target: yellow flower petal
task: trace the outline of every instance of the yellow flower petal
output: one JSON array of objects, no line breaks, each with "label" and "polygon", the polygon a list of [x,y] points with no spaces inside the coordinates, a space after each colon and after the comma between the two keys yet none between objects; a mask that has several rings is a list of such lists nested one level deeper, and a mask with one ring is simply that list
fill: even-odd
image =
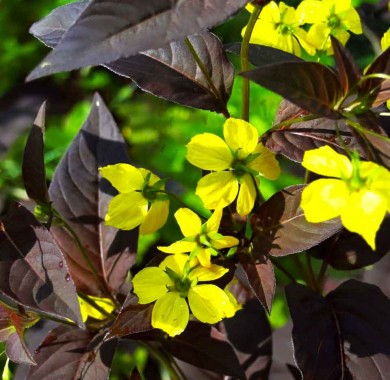
[{"label": "yellow flower petal", "polygon": [[263,144],[259,143],[256,147],[254,153],[261,154],[257,158],[248,164],[247,167],[256,171],[262,176],[268,179],[273,180],[277,179],[280,174],[280,170],[279,163],[276,158],[274,153],[264,146]]},{"label": "yellow flower petal", "polygon": [[232,317],[235,313],[234,307],[230,301],[226,293],[221,289],[214,285],[206,285],[197,285],[189,289],[188,298],[189,304],[193,315],[201,322],[213,324],[221,320],[226,317]]},{"label": "yellow flower petal", "polygon": [[[82,298],[78,296],[80,306],[80,310],[82,317],[84,323],[89,317],[99,320],[103,320],[107,319],[107,316],[101,312],[92,305]],[[109,314],[115,309],[115,304],[110,299],[106,298],[93,296],[89,295],[88,298],[95,302],[97,305],[103,309]]]},{"label": "yellow flower petal", "polygon": [[213,232],[217,232],[219,228],[223,212],[223,209],[221,208],[217,208],[213,213],[206,223],[206,229],[207,233]]},{"label": "yellow flower petal", "polygon": [[299,20],[303,23],[317,23],[326,22],[329,14],[329,9],[324,2],[316,0],[304,0],[298,5],[297,10],[297,16]]},{"label": "yellow flower petal", "polygon": [[187,145],[188,148],[186,157],[189,162],[195,166],[205,170],[220,171],[229,168],[232,162],[233,158],[229,148],[225,142],[219,137],[213,134],[207,133],[195,135]]},{"label": "yellow flower petal", "polygon": [[116,164],[99,168],[101,176],[111,182],[111,183],[118,191],[122,193],[126,193],[141,189],[144,182],[144,179],[139,169],[131,165],[127,164]]},{"label": "yellow flower petal", "polygon": [[119,194],[112,199],[109,204],[107,214],[105,218],[105,224],[124,230],[130,230],[141,224],[148,210],[148,203],[147,201],[140,192],[134,192],[130,193],[123,193]]},{"label": "yellow flower petal", "polygon": [[170,245],[165,247],[163,246],[158,246],[157,248],[161,251],[165,253],[171,254],[175,254],[191,252],[193,250],[197,247],[197,243],[195,242],[191,242],[180,240]]},{"label": "yellow flower petal", "polygon": [[235,154],[237,151],[238,158],[241,159],[245,158],[254,151],[258,142],[258,133],[256,129],[252,125],[245,121],[240,119],[230,118],[225,121],[223,129],[224,137],[226,142]]},{"label": "yellow flower petal", "polygon": [[180,278],[183,274],[183,269],[189,258],[189,256],[187,255],[178,253],[174,255],[166,257],[160,264],[159,266],[163,271],[167,267],[174,271]]},{"label": "yellow flower petal", "polygon": [[173,337],[183,332],[187,325],[189,318],[189,311],[186,300],[180,297],[179,292],[170,292],[157,300],[153,308],[152,315],[152,325],[154,328],[158,328],[166,332],[169,336]]},{"label": "yellow flower petal", "polygon": [[141,168],[139,169],[144,179],[149,175],[150,176],[149,180],[149,184],[152,185],[156,183],[156,182],[160,180],[160,178],[156,175],[148,170],[144,168]]},{"label": "yellow flower petal", "polygon": [[242,182],[241,183],[237,200],[237,213],[241,216],[245,216],[249,214],[253,209],[257,194],[253,179],[249,174],[245,174],[242,178]]},{"label": "yellow flower petal", "polygon": [[352,174],[352,165],[349,159],[345,156],[338,153],[327,145],[313,150],[309,150],[305,152],[303,157],[302,166],[311,171],[318,174],[330,177],[341,178],[350,178]]},{"label": "yellow flower petal", "polygon": [[133,289],[134,293],[138,296],[140,304],[147,304],[152,302],[161,297],[168,292],[167,286],[173,286],[174,284],[170,278],[161,268],[157,267],[148,267],[143,269],[135,275],[132,281],[133,283]]},{"label": "yellow flower petal", "polygon": [[216,239],[212,239],[211,241],[211,245],[216,249],[221,249],[234,247],[238,245],[239,244],[239,240],[237,238],[230,236],[223,236],[222,238]]},{"label": "yellow flower petal", "polygon": [[183,235],[186,237],[194,236],[198,235],[201,231],[202,224],[200,219],[198,215],[191,210],[187,208],[180,208],[175,212],[175,217]]},{"label": "yellow flower petal", "polygon": [[158,230],[163,226],[164,226],[168,217],[169,211],[169,200],[165,201],[154,201],[151,206],[144,219],[140,227],[140,234],[146,234],[154,232]]},{"label": "yellow flower petal", "polygon": [[311,45],[315,46],[317,50],[321,51],[329,49],[331,45],[330,36],[331,29],[328,27],[327,23],[316,23],[318,24],[313,24],[310,28],[307,35],[308,41]]},{"label": "yellow flower petal", "polygon": [[390,27],[384,34],[381,40],[381,47],[384,52],[390,45]]},{"label": "yellow flower petal", "polygon": [[237,300],[233,294],[229,289],[231,285],[232,285],[237,282],[233,280],[224,288],[224,291],[227,295],[233,307],[235,312],[242,309],[244,307],[239,303],[237,301]]},{"label": "yellow flower petal", "polygon": [[212,264],[211,266],[207,268],[200,266],[195,267],[190,273],[188,277],[190,280],[205,281],[212,281],[222,277],[222,276],[228,272],[228,269],[222,266],[216,265],[217,264]]},{"label": "yellow flower petal", "polygon": [[211,263],[211,253],[209,248],[197,247],[197,250],[196,257],[199,261],[201,266],[205,268],[210,268],[212,264]]},{"label": "yellow flower petal", "polygon": [[364,189],[351,194],[346,205],[341,214],[341,219],[342,223],[349,231],[357,233],[363,237],[373,250],[375,250],[375,240],[376,234],[386,214],[387,203],[385,199],[382,195],[372,191]]},{"label": "yellow flower petal", "polygon": [[341,211],[346,207],[350,192],[346,183],[341,180],[333,179],[319,179],[309,184],[302,192],[301,207],[307,220],[310,222],[315,223],[321,222],[332,219],[340,215]]},{"label": "yellow flower petal", "polygon": [[214,172],[216,173],[211,173],[205,176],[199,181],[196,189],[196,193],[202,200],[205,206],[210,209],[221,208],[225,207],[233,202],[237,195],[238,191],[238,181],[231,172]]},{"label": "yellow flower petal", "polygon": [[265,5],[262,11],[261,10],[260,18],[263,22],[264,21],[270,22],[274,24],[279,24],[281,21],[281,13],[277,4],[275,1],[271,1],[269,4]]}]

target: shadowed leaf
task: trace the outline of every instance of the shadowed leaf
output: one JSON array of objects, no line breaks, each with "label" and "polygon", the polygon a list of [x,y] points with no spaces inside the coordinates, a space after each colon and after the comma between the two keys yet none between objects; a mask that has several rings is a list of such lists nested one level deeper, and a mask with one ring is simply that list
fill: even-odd
[{"label": "shadowed leaf", "polygon": [[62,254],[48,230],[38,222],[32,214],[21,205],[16,205],[8,214],[0,218],[0,291],[18,303],[33,310],[40,314],[52,316],[59,319],[70,319],[79,325],[83,326],[79,309],[79,305],[76,294],[76,290],[69,273],[68,267]]},{"label": "shadowed leaf", "polygon": [[[276,125],[280,123],[287,122],[286,124],[271,130],[262,136],[262,140],[264,144],[269,149],[276,153],[280,153],[294,161],[301,162],[305,151],[328,145],[340,153],[345,152],[336,132],[336,124],[343,142],[348,148],[357,150],[362,157],[364,157],[364,152],[344,120],[334,120],[327,118],[319,118],[300,122],[298,118],[308,116],[308,112],[286,100],[282,100],[277,112],[274,123]],[[288,120],[298,119],[297,122],[289,124]]]},{"label": "shadowed leaf", "polygon": [[[131,78],[141,89],[163,98],[188,106],[220,112],[228,115],[226,104],[231,92],[234,75],[234,68],[227,59],[219,39],[210,33],[203,34],[189,37],[190,41],[207,70],[210,76],[215,88],[211,88],[184,41],[171,42],[168,46],[155,50],[150,50],[127,58],[123,58],[103,65],[119,75]],[[55,47],[70,26],[74,23],[85,8],[88,2],[78,2],[69,4],[54,10],[46,17],[32,26],[30,32],[44,43],[51,47]]]},{"label": "shadowed leaf", "polygon": [[355,233],[350,232],[344,229],[332,237],[323,242],[319,245],[311,249],[310,253],[315,257],[325,261],[337,270],[350,270],[359,269],[374,264],[390,252],[390,236],[389,232],[390,226],[390,218],[386,218],[383,222],[376,236],[376,249],[374,252],[371,248],[361,236]]},{"label": "shadowed leaf", "polygon": [[138,304],[138,298],[131,293],[129,293],[124,303],[120,312],[105,338],[106,341],[115,338],[120,338],[134,334],[139,333],[153,329],[151,322],[152,310],[154,305],[150,304],[144,305]]},{"label": "shadowed leaf", "polygon": [[46,181],[46,175],[44,159],[44,145],[45,123],[46,102],[44,102],[40,108],[29,135],[25,146],[22,164],[22,173],[24,185],[28,196],[39,204],[48,204],[50,203]]},{"label": "shadowed leaf", "polygon": [[[257,66],[262,66],[270,64],[280,63],[285,62],[304,62],[301,58],[289,53],[282,50],[267,46],[251,44],[249,44],[249,60],[252,65]],[[240,56],[241,43],[232,43],[224,46],[226,51]]]},{"label": "shadowed leaf", "polygon": [[202,368],[226,375],[232,376],[239,379],[246,379],[245,375],[241,367],[237,357],[231,345],[226,340],[223,334],[213,327],[196,322],[190,321],[187,326],[184,332],[174,338],[162,340],[163,347],[174,356],[181,360]]},{"label": "shadowed leaf", "polygon": [[290,284],[286,289],[288,303],[293,322],[293,339],[295,359],[303,375],[303,379],[318,379],[338,380],[342,378],[362,380],[366,379],[379,380],[386,380],[390,367],[390,332],[388,328],[388,321],[390,317],[390,300],[375,286],[353,280],[349,280],[330,293],[324,298],[310,289],[298,284]]},{"label": "shadowed leaf", "polygon": [[275,256],[282,256],[303,251],[312,247],[334,234],[341,229],[341,221],[337,218],[321,223],[311,223],[307,222],[302,209],[300,207],[301,195],[305,185],[295,185],[287,188],[277,193],[267,200],[251,218],[251,222],[254,233],[254,240],[253,238],[254,250],[253,254],[256,258],[261,255],[268,254]]},{"label": "shadowed leaf", "polygon": [[202,0],[150,0],[146,3],[141,0],[93,0],[84,10],[77,20],[66,33],[57,46],[29,76],[29,80],[62,71],[67,71],[91,65],[104,64],[151,49],[155,49],[165,46],[172,41],[181,40],[190,35],[201,33],[225,20],[245,5],[249,0],[211,0],[206,2]]},{"label": "shadowed leaf", "polygon": [[[105,66],[116,73],[130,78],[142,89],[153,94],[174,102],[189,106],[223,113],[228,116],[226,105],[230,95],[234,77],[234,68],[227,59],[219,39],[210,32],[188,37],[191,43],[210,76],[214,86],[212,89],[184,41],[171,42],[167,47],[156,50],[149,50],[139,54],[110,63]],[[157,82],[155,77],[160,78]]]},{"label": "shadowed leaf", "polygon": [[89,3],[91,1],[79,1],[62,6],[55,9],[47,16],[32,25],[29,32],[42,42],[49,47],[53,48],[58,44],[65,33],[74,23]]},{"label": "shadowed leaf", "polygon": [[265,255],[256,255],[256,262],[251,262],[244,252],[239,256],[239,260],[247,278],[250,286],[256,297],[267,311],[269,314],[271,311],[272,303],[275,291],[276,282],[272,264],[268,257]]},{"label": "shadowed leaf", "polygon": [[56,169],[49,192],[54,207],[71,226],[79,238],[98,275],[100,282],[100,287],[97,280],[75,241],[65,228],[59,227],[52,227],[53,235],[65,256],[77,288],[87,294],[98,296],[107,296],[102,289],[102,283],[108,291],[112,289],[117,291],[125,280],[128,270],[134,264],[138,230],[126,231],[119,231],[104,224],[104,217],[107,211],[108,204],[116,192],[108,182],[100,177],[98,168],[110,164],[129,161],[126,146],[118,128],[100,96],[95,94],[90,114]]},{"label": "shadowed leaf", "polygon": [[34,357],[38,365],[35,367],[31,367],[26,379],[31,380],[64,380],[75,379],[92,380],[107,379],[110,372],[111,365],[116,346],[116,341],[111,341],[106,343],[102,343],[102,337],[90,332],[67,326],[60,326],[51,330],[36,351]]},{"label": "shadowed leaf", "polygon": [[297,105],[316,115],[326,117],[333,119],[340,119],[341,115],[334,110],[334,106],[341,96],[341,86],[336,74],[325,66],[315,62],[283,62],[281,63],[265,65],[249,71],[239,74],[245,77],[264,87],[281,95],[288,100]]},{"label": "shadowed leaf", "polygon": [[335,38],[332,35],[330,36],[335,59],[343,91],[346,94],[353,86],[357,84],[361,76],[360,71],[355,62],[353,58],[347,49]]},{"label": "shadowed leaf", "polygon": [[225,332],[223,331],[234,348],[247,377],[250,380],[264,380],[268,379],[269,372],[272,360],[272,331],[266,314],[264,310],[257,301],[252,299],[245,303],[242,310],[239,310],[233,318],[224,319],[223,324]]}]

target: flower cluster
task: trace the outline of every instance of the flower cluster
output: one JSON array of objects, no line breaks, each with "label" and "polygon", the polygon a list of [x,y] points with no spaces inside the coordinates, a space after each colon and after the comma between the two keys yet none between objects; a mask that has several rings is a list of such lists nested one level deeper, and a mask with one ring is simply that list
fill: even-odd
[{"label": "flower cluster", "polygon": [[[314,55],[316,51],[326,51],[328,55],[332,53],[331,42],[329,37],[332,35],[345,45],[349,38],[348,30],[356,34],[362,34],[362,29],[359,15],[352,5],[350,0],[303,0],[296,9],[287,5],[283,2],[277,3],[273,0],[263,8],[253,30],[250,41],[251,43],[274,47],[294,54],[300,56],[301,54],[301,46],[309,55]],[[306,24],[312,24],[307,32],[302,26]],[[247,9],[253,12],[253,5]]]}]

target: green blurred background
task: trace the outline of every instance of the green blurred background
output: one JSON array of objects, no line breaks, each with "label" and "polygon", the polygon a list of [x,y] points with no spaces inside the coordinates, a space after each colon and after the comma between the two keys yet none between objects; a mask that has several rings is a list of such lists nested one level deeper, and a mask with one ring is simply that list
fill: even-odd
[{"label": "green blurred background", "polygon": [[[207,131],[221,135],[223,120],[221,115],[189,108],[168,102],[141,91],[128,79],[120,77],[101,67],[87,68],[76,72],[59,74],[35,82],[24,84],[25,77],[50,50],[28,33],[29,27],[56,7],[72,1],[66,0],[37,0],[30,2],[19,0],[0,0],[0,211],[5,211],[12,200],[27,201],[21,178],[21,158],[28,130],[41,103],[47,99],[46,147],[45,157],[48,177],[51,178],[57,164],[87,116],[95,90],[100,93],[114,116],[129,146],[129,154],[135,164],[150,169],[161,177],[171,179],[169,186],[186,204],[201,210],[201,203],[193,193],[196,183],[201,175],[201,171],[185,161],[185,146],[193,135]],[[365,67],[378,52],[380,37],[389,25],[388,1],[354,1],[358,7],[366,30],[365,36],[352,36],[348,46],[361,68]],[[251,122],[262,133],[271,127],[281,97],[252,84],[251,97]],[[263,195],[267,198],[276,191],[289,185],[301,182],[299,167],[280,159],[284,172],[276,182],[262,181]],[[178,228],[172,219],[173,211],[180,206],[174,203],[169,222],[160,232],[142,238],[139,245],[140,253],[144,254],[155,242],[169,243],[180,236]],[[242,11],[233,19],[214,30],[224,43],[240,41],[240,33],[248,18],[248,12]],[[288,319],[288,315],[282,293],[278,291],[270,321],[275,328],[283,326]],[[142,364],[145,359],[141,351],[132,356],[124,355],[118,356],[112,378],[121,378],[120,368],[124,365],[129,367]],[[239,78],[235,82],[228,109],[233,117],[241,117],[241,82]],[[282,273],[276,272],[278,284],[282,285],[288,281]],[[230,56],[238,71],[238,61],[236,57]],[[290,267],[289,258],[285,258],[285,266]],[[290,6],[298,1],[289,1]],[[4,362],[4,354],[0,359]]]}]

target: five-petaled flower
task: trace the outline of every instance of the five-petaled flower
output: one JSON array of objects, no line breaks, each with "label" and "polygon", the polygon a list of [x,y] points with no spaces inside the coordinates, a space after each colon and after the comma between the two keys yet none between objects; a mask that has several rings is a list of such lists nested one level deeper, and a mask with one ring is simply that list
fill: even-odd
[{"label": "five-petaled flower", "polygon": [[314,223],[321,222],[340,216],[343,225],[350,231],[360,234],[375,251],[375,236],[386,214],[386,211],[390,212],[390,172],[385,168],[373,162],[361,162],[357,154],[353,153],[351,160],[347,157],[336,152],[328,146],[323,147],[305,152],[302,164],[305,168],[315,173],[334,178],[330,179],[318,179],[309,184],[303,191],[301,205],[307,220]]},{"label": "five-petaled flower", "polygon": [[348,30],[356,34],[362,34],[362,28],[359,14],[353,7],[350,0],[305,0],[300,3],[297,9],[300,18],[303,22],[313,24],[308,33],[308,41],[320,51],[327,51],[327,54],[332,54],[330,35],[334,35],[344,46],[348,40],[350,35],[347,31]]},{"label": "five-petaled flower", "polygon": [[[273,0],[262,9],[262,10],[252,32],[250,43],[274,47],[294,54],[300,56],[302,47],[311,55],[315,55],[315,47],[308,42],[307,32],[300,27],[303,23],[298,17],[296,11],[293,7],[287,6],[283,1],[278,4]],[[253,6],[246,8],[252,12]],[[244,35],[246,27],[242,32]]]},{"label": "five-petaled flower", "polygon": [[213,284],[198,284],[198,282],[215,280],[223,276],[229,270],[221,266],[211,265],[209,269],[196,264],[197,260],[189,261],[189,255],[177,254],[169,256],[157,267],[147,267],[136,274],[133,280],[134,293],[138,296],[140,304],[147,304],[156,301],[153,307],[152,316],[152,327],[162,329],[170,336],[178,335],[186,328],[189,318],[189,307],[194,317],[202,322],[213,324],[227,317],[232,317],[237,309],[236,305],[232,303],[225,291]]},{"label": "five-petaled flower", "polygon": [[110,201],[105,219],[106,224],[125,230],[130,230],[140,225],[140,234],[146,234],[156,231],[164,225],[167,219],[169,211],[169,201],[168,196],[164,191],[165,182],[148,170],[141,168],[137,168],[129,164],[119,163],[121,164],[110,165],[100,168],[100,174],[109,181],[120,192]]},{"label": "five-petaled flower", "polygon": [[257,188],[260,176],[273,180],[279,176],[280,168],[274,154],[258,142],[258,131],[250,124],[240,119],[229,118],[224,125],[223,132],[225,141],[213,134],[205,133],[194,136],[187,146],[187,158],[190,163],[204,170],[212,171],[199,181],[195,193],[200,197],[207,208],[211,209],[222,208],[232,203],[238,195],[237,202],[237,211],[239,215],[244,216],[249,214],[253,208],[257,194]]},{"label": "five-petaled flower", "polygon": [[175,217],[185,238],[172,244],[167,247],[158,247],[162,252],[172,254],[177,254],[190,252],[190,259],[197,258],[202,266],[209,268],[211,265],[211,256],[218,256],[219,249],[230,248],[236,246],[240,243],[237,238],[230,236],[222,236],[218,231],[222,216],[222,209],[216,209],[213,214],[206,223],[202,224],[200,218],[192,211],[186,208],[181,208],[175,213]]}]

